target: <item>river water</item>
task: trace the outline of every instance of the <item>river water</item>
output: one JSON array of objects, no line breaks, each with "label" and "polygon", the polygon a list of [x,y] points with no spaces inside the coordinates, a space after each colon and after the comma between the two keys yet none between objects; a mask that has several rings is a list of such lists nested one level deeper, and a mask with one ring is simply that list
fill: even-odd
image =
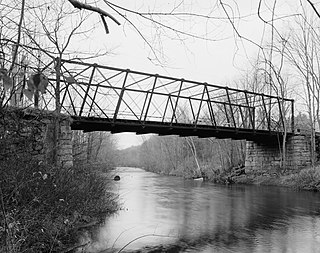
[{"label": "river water", "polygon": [[102,249],[112,248],[118,251],[126,245],[125,251],[133,251],[148,246],[153,247],[161,245],[175,252],[270,252],[310,253],[320,252],[320,193],[306,192],[298,192],[290,189],[275,187],[241,186],[224,186],[216,184],[160,175],[135,168],[118,168],[115,174],[120,175],[121,180],[113,183],[113,191],[118,194],[122,208],[118,213],[107,219],[104,225],[98,229],[91,249],[101,252]]}]

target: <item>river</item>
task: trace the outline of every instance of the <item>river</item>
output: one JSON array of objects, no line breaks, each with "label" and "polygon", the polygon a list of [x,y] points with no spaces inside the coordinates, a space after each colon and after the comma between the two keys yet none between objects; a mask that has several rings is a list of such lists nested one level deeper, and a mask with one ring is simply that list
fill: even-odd
[{"label": "river", "polygon": [[276,187],[232,185],[226,186],[210,183],[160,175],[135,168],[117,168],[116,173],[122,180],[113,183],[113,191],[118,194],[122,209],[114,215],[106,220],[105,224],[98,229],[91,247],[92,252],[112,248],[118,251],[126,245],[125,251],[133,251],[147,246],[154,247],[162,246],[175,252],[268,252],[312,253],[320,252],[320,193],[306,192],[300,192],[284,188]]}]

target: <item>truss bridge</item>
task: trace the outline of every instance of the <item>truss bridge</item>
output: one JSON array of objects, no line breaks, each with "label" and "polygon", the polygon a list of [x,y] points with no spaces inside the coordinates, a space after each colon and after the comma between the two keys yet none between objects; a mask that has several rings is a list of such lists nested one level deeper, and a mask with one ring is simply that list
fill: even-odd
[{"label": "truss bridge", "polygon": [[74,130],[92,131],[133,132],[140,134],[153,133],[161,135],[172,135],[244,139],[264,142],[279,139],[285,132],[289,135],[293,133],[294,125],[294,101],[290,99],[244,90],[166,76],[99,65],[70,60],[62,60],[56,59],[44,69],[43,73],[47,73],[49,84],[46,94],[41,95],[39,107],[49,110],[54,110],[58,106],[61,113],[70,115],[73,120],[71,126]]}]

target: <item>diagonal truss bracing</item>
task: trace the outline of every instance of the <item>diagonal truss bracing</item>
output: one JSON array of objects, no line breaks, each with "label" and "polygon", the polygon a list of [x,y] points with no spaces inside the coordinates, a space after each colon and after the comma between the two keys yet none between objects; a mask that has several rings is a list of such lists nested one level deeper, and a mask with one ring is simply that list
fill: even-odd
[{"label": "diagonal truss bracing", "polygon": [[171,126],[175,124],[188,124],[194,128],[204,125],[214,127],[227,127],[237,129],[260,130],[282,132],[286,126],[291,132],[293,115],[293,100],[242,90],[204,83],[165,76],[151,74],[129,70],[67,60],[62,60],[62,80],[60,80],[62,87],[65,91],[61,104],[64,111],[72,116],[110,119],[114,122],[121,120],[136,121],[142,124],[149,122],[158,122],[167,123]]},{"label": "diagonal truss bracing", "polygon": [[[97,121],[115,125],[120,122],[126,122],[130,125],[145,127],[150,123],[170,129],[176,126],[180,126],[192,131],[205,127],[212,130],[219,129],[227,129],[234,132],[241,131],[252,133],[259,131],[281,133],[286,129],[289,133],[294,131],[294,100],[243,90],[194,81],[147,73],[70,60],[61,60],[60,79],[60,98],[61,112],[68,114],[77,121],[90,122]],[[54,62],[46,66],[49,83],[48,92],[43,97],[43,109],[55,110],[55,89],[57,81]],[[98,130],[88,125],[83,130],[89,131]],[[132,131],[127,127],[125,131]]]}]

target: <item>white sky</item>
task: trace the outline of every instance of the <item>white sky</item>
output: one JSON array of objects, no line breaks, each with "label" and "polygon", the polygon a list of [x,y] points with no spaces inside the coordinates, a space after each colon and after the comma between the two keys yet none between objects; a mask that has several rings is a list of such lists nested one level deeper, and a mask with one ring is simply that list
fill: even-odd
[{"label": "white sky", "polygon": [[[244,53],[241,51],[236,52],[236,45],[230,25],[225,21],[216,21],[217,24],[206,24],[205,20],[200,21],[188,29],[192,24],[187,21],[184,22],[188,32],[202,34],[200,30],[211,32],[210,39],[217,39],[218,41],[214,42],[189,38],[182,41],[176,40],[162,36],[159,41],[161,41],[161,48],[157,47],[159,43],[155,41],[155,48],[164,51],[164,61],[165,67],[156,66],[148,59],[153,56],[150,53],[150,49],[143,40],[137,33],[123,25],[124,20],[118,17],[122,25],[117,27],[113,22],[109,21],[110,34],[106,35],[102,29],[97,29],[95,34],[92,35],[94,39],[91,46],[94,47],[97,42],[103,44],[110,49],[113,55],[106,58],[108,62],[101,62],[105,64],[124,68],[167,75],[211,83],[223,84],[231,80],[240,69],[244,69],[243,62]],[[142,23],[136,23],[148,40],[152,41],[156,33],[154,29]],[[248,23],[245,30],[246,36],[255,36],[257,40],[261,32],[254,23]],[[252,13],[250,1],[246,1],[244,13]],[[201,12],[208,14],[208,11],[204,12],[201,8],[194,8],[190,11]],[[123,6],[128,6],[128,1],[117,1],[118,5],[123,3]],[[202,0],[200,3],[213,2],[209,0]],[[222,16],[222,13],[214,13],[211,15]],[[135,3],[148,1],[137,1],[129,1]],[[220,39],[229,37],[229,39],[222,40]],[[161,2],[170,2],[168,1],[158,1]],[[188,2],[197,2],[195,1],[185,1]]]},{"label": "white sky", "polygon": [[[121,23],[121,27],[108,20],[110,34],[106,35],[102,24],[93,32],[91,44],[86,46],[94,48],[101,46],[110,49],[112,54],[103,60],[103,64],[136,70],[173,76],[223,85],[232,81],[240,72],[249,68],[248,59],[253,60],[258,52],[258,48],[249,42],[237,40],[229,21],[216,19],[208,22],[204,19],[197,19],[176,21],[168,21],[172,27],[182,28],[186,32],[201,35],[208,33],[209,39],[218,41],[209,41],[186,38],[179,40],[172,39],[175,35],[169,32],[159,32],[148,23],[132,18],[139,29],[149,42],[154,42],[154,48],[161,50],[165,56],[161,59],[164,67],[157,66],[148,59],[152,57],[150,49],[140,36],[125,23],[124,19],[114,14]],[[258,0],[244,0],[238,1],[224,0],[224,2],[230,4],[235,11],[238,7],[240,14],[234,13],[235,16],[244,16],[239,23],[236,19],[235,23],[242,36],[249,38],[259,44],[265,30],[262,21],[257,18]],[[220,8],[216,10],[212,0],[184,0],[180,12],[188,11],[221,18],[226,17]],[[126,7],[143,10],[160,11],[170,10],[175,2],[176,6],[180,1],[133,0],[131,1],[119,0],[115,3]],[[277,4],[277,16],[282,16],[295,13],[299,0],[281,1]],[[268,0],[267,4],[262,6],[262,16],[268,21],[271,17],[266,5],[271,5],[272,1]],[[290,19],[282,19],[276,22],[282,24]],[[100,21],[98,16],[92,17],[93,22]],[[112,12],[107,6],[102,4],[100,7]],[[163,18],[164,22],[169,19]],[[265,37],[269,36],[267,31]],[[233,3],[237,1],[237,6]],[[213,13],[209,9],[214,9]]]},{"label": "white sky", "polygon": [[126,132],[124,133],[120,133],[114,134],[115,139],[116,137],[117,143],[117,148],[120,149],[124,149],[132,146],[136,146],[142,144],[145,140],[151,136],[151,134],[145,135],[137,135],[134,133],[130,133]]},{"label": "white sky", "polygon": [[[120,21],[121,26],[116,25],[107,18],[110,34],[105,33],[102,23],[96,25],[97,29],[92,32],[91,39],[85,45],[87,49],[106,48],[112,53],[99,62],[105,65],[172,76],[222,85],[232,85],[232,81],[241,75],[241,71],[251,69],[247,59],[254,60],[259,49],[250,43],[243,41],[237,40],[229,22],[225,20],[214,20],[207,22],[203,19],[174,21],[170,21],[169,25],[183,29],[187,32],[199,34],[208,33],[211,40],[219,40],[214,42],[189,38],[182,40],[173,40],[173,34],[165,34],[162,30],[160,38],[159,31],[147,23],[131,18],[150,43],[154,42],[155,48],[162,51],[165,67],[157,66],[150,61],[151,53],[150,49],[140,36],[127,25],[124,20],[102,3],[99,7],[111,12]],[[173,4],[183,3],[180,12],[194,12],[219,17],[226,17],[221,8],[217,10],[210,12],[215,7],[212,0],[161,1],[151,0],[119,0],[114,3],[130,8],[156,12],[170,10]],[[259,43],[264,31],[263,22],[257,18],[258,0],[244,0],[238,1],[224,0],[236,11],[236,2],[241,16],[245,16],[239,24],[236,20],[235,24],[242,35]],[[298,10],[299,0],[283,1],[278,1],[277,8],[278,17],[294,13]],[[124,148],[142,143],[143,138],[134,134],[116,134],[120,148]],[[270,10],[273,1],[264,0],[261,14],[266,19],[270,19]],[[99,15],[91,15],[92,23],[100,22]],[[277,21],[280,27],[291,19],[282,19]],[[269,35],[265,33],[265,38]],[[228,38],[223,40],[220,38]]]}]

